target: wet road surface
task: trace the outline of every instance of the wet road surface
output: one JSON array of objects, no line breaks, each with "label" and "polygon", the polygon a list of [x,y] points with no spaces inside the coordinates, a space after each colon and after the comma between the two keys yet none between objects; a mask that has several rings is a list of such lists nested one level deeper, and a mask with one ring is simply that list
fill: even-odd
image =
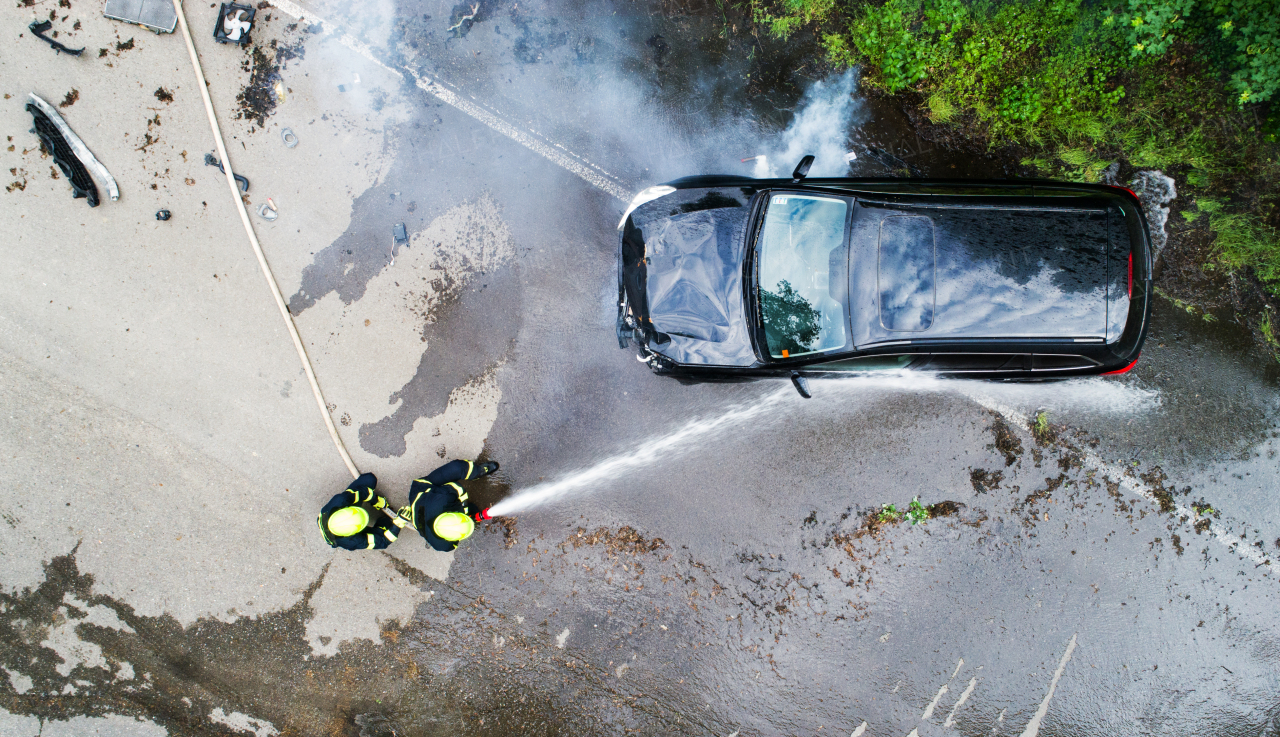
[{"label": "wet road surface", "polygon": [[[812,401],[782,383],[688,385],[653,376],[613,336],[617,198],[489,124],[408,84],[384,94],[409,100],[386,175],[356,198],[350,228],[304,265],[289,305],[303,326],[325,298],[357,307],[391,270],[386,224],[403,221],[416,239],[395,260],[432,247],[444,265],[404,300],[422,340],[402,350],[422,357],[381,416],[355,417],[362,452],[403,460],[418,421],[445,413],[459,387],[495,381],[502,393],[482,452],[503,468],[470,492],[484,504],[632,451],[695,422],[734,417],[636,469],[489,527],[462,546],[441,582],[395,560],[391,565],[426,596],[409,622],[383,622],[382,643],[347,642],[331,657],[313,657],[304,628],[323,578],[293,608],[252,619],[183,625],[94,596],[72,553],[48,564],[42,588],[3,597],[6,632],[22,633],[26,622],[85,620],[78,630],[106,656],[147,674],[148,689],[101,669],[28,666],[4,700],[9,712],[61,718],[86,714],[145,714],[175,734],[267,730],[256,722],[210,722],[189,706],[218,700],[287,734],[781,734],[926,735],[1280,734],[1280,528],[1276,364],[1251,352],[1246,331],[1158,301],[1142,363],[1126,377],[1042,385],[998,385],[892,376],[815,383]],[[313,8],[367,43],[385,65],[437,78],[626,191],[688,173],[749,170],[741,158],[785,149],[786,128],[821,69],[794,66],[803,45],[756,48],[714,11],[665,19],[658,9],[623,4],[541,5],[522,2],[465,5],[400,3],[379,24],[336,7]],[[842,113],[863,174],[914,168],[926,175],[995,176],[1003,163],[935,151],[881,103],[855,98]],[[444,217],[466,218],[474,240],[456,263],[426,235]],[[922,524],[876,520],[882,504],[904,509],[916,497],[936,515]],[[48,630],[8,644],[39,662]],[[317,38],[306,53],[352,54],[351,49]],[[408,459],[428,471],[439,458]],[[62,690],[62,699],[23,697]]]}]

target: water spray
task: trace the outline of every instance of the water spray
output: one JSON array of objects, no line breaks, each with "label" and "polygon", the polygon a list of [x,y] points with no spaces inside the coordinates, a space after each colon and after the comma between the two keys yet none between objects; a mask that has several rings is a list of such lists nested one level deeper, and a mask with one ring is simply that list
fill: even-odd
[{"label": "water spray", "polygon": [[[948,379],[927,373],[907,371],[887,371],[822,381],[813,386],[815,395],[830,401],[808,405],[795,398],[789,407],[795,411],[803,407],[859,406],[858,399],[880,399],[888,393],[938,394],[950,393],[989,408],[996,407],[1012,419],[1025,417],[1024,409],[1049,405],[1059,408],[1076,408],[1107,413],[1131,413],[1149,410],[1159,405],[1159,393],[1106,379],[1080,379],[1051,383],[996,383],[982,380]],[[771,412],[794,395],[790,385],[764,395],[761,399],[735,405],[715,417],[694,419],[672,432],[643,442],[632,451],[613,455],[590,467],[577,469],[556,480],[525,488],[476,515],[477,521],[520,512],[595,489],[625,474],[694,450],[702,440],[747,426],[751,420]]]}]

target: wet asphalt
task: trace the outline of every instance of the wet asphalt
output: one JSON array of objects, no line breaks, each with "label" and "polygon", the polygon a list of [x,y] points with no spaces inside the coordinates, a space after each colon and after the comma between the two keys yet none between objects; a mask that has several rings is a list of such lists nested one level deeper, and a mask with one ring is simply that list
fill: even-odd
[{"label": "wet asphalt", "polygon": [[[1048,386],[922,385],[911,380],[819,383],[808,402],[780,383],[687,385],[652,376],[612,337],[615,231],[619,203],[447,107],[427,103],[387,183],[363,196],[371,214],[412,198],[423,221],[457,201],[492,192],[512,230],[520,256],[502,272],[474,277],[428,331],[455,360],[424,361],[395,417],[360,433],[365,450],[393,454],[414,417],[440,411],[451,386],[496,366],[504,398],[485,450],[504,470],[471,493],[486,504],[539,481],[554,480],[701,420],[768,402],[768,410],[676,448],[639,470],[596,482],[589,491],[517,516],[463,547],[445,584],[399,637],[421,676],[442,698],[424,713],[405,700],[369,707],[361,734],[965,734],[1279,734],[1277,580],[1276,368],[1225,315],[1212,321],[1160,300],[1142,363],[1129,377]],[[825,70],[794,65],[801,44],[754,46],[713,11],[671,19],[636,5],[548,6],[496,2],[451,35],[440,32],[440,17],[456,22],[471,6],[423,8],[423,18],[397,26],[404,63],[440,77],[592,161],[630,189],[684,174],[738,170],[787,125],[805,87]],[[1000,160],[948,152],[914,135],[892,105],[863,99],[855,112],[849,139],[865,151],[857,171],[871,175],[911,169],[929,176],[1000,176]],[[364,258],[355,251],[353,271],[320,254],[303,287],[311,298],[330,288],[357,297]],[[867,525],[882,503],[904,508],[916,496],[942,514],[922,524]],[[1223,540],[1233,533],[1267,562],[1244,559]],[[1118,482],[1125,475],[1157,495],[1143,500]],[[1219,515],[1208,530],[1197,512],[1178,514],[1194,503]],[[1043,411],[1049,426],[1033,432],[1031,417]]]},{"label": "wet asphalt", "polygon": [[[289,304],[298,315],[332,292],[353,303],[386,262],[385,230],[393,220],[416,232],[453,205],[489,195],[511,230],[517,256],[496,271],[462,274],[421,328],[429,349],[389,417],[360,428],[360,447],[381,457],[399,457],[416,419],[442,413],[454,388],[495,371],[503,398],[483,456],[502,462],[502,472],[472,486],[472,497],[487,505],[534,484],[565,477],[687,426],[736,412],[744,419],[693,437],[639,470],[598,480],[588,491],[489,525],[460,548],[446,582],[414,579],[434,596],[379,646],[365,641],[332,658],[310,659],[300,632],[309,604],[258,619],[181,628],[170,620],[124,615],[134,634],[103,633],[105,651],[164,681],[150,710],[175,733],[210,734],[208,723],[188,722],[172,696],[208,688],[290,733],[384,735],[626,734],[755,735],[1280,735],[1280,501],[1277,368],[1226,315],[1205,317],[1159,299],[1142,361],[1127,377],[1045,385],[1000,385],[901,378],[814,382],[814,399],[802,400],[786,383],[688,384],[654,376],[613,338],[616,223],[623,203],[453,108],[410,88],[394,92],[417,101],[389,174],[357,199],[349,231],[316,252]],[[806,86],[827,73],[806,60],[804,41],[756,40],[715,9],[596,3],[568,6],[500,0],[447,33],[472,5],[400,2],[380,59],[438,77],[591,162],[629,191],[683,174],[748,171],[740,160],[770,147],[789,122]],[[925,175],[994,176],[1004,169],[999,159],[949,153],[909,132],[904,115],[879,101],[860,102],[849,139],[880,154],[860,158],[858,173],[879,174],[912,167]],[[18,621],[71,592],[91,598],[72,556],[51,563],[44,590],[6,598],[0,617]],[[74,713],[102,713],[139,698],[107,680],[88,690]],[[874,521],[882,504],[904,509],[916,496],[937,515],[922,523]]]}]

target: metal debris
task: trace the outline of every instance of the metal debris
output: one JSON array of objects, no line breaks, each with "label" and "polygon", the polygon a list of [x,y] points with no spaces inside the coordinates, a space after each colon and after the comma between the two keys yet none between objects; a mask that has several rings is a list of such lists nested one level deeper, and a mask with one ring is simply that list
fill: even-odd
[{"label": "metal debris", "polygon": [[215,40],[221,43],[231,43],[241,45],[247,44],[249,40],[249,34],[252,28],[256,11],[252,6],[233,3],[223,3],[220,8],[213,35]]},{"label": "metal debris", "polygon": [[293,148],[297,146],[298,142],[298,138],[291,128],[284,128],[281,132],[282,139],[287,148]]},{"label": "metal debris", "polygon": [[156,220],[161,221],[168,221],[171,217],[171,212],[166,209],[162,209],[157,212],[155,216]]},{"label": "metal debris", "polygon": [[45,36],[44,32],[48,31],[52,26],[51,21],[45,20],[46,21],[32,22],[29,26],[29,30],[38,38],[48,43],[57,52],[64,52],[77,57],[83,53],[84,48],[76,49],[70,49],[55,39]]},{"label": "metal debris", "polygon": [[116,182],[106,168],[92,153],[78,136],[74,133],[54,107],[31,92],[26,108],[33,116],[37,133],[55,158],[55,162],[71,182],[76,197],[86,197],[91,207],[97,206],[99,200],[97,190],[85,167],[93,170],[106,185],[111,201],[118,201],[120,194]]},{"label": "metal debris", "polygon": [[106,0],[103,13],[105,17],[112,19],[142,26],[156,32],[173,33],[177,23],[177,16],[171,0]]}]

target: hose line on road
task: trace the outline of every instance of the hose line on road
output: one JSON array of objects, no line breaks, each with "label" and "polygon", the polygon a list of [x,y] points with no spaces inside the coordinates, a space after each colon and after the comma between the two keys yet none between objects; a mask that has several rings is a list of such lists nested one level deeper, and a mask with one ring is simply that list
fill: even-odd
[{"label": "hose line on road", "polygon": [[208,87],[180,0],[173,0],[174,7],[197,79],[198,84],[228,185],[235,201],[238,212],[261,269],[269,284],[277,305],[286,324],[329,433],[343,461],[354,478],[360,475],[337,431],[323,396],[316,376],[299,334],[260,244],[253,229],[238,187],[207,87]]}]

